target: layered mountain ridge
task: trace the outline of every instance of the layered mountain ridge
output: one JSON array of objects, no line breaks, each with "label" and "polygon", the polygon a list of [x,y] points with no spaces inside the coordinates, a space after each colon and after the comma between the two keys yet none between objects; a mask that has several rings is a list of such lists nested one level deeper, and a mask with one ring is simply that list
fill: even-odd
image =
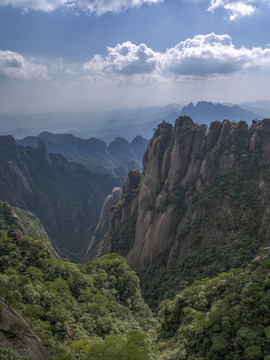
[{"label": "layered mountain ridge", "polygon": [[215,104],[211,102],[205,101],[199,101],[195,106],[191,102],[181,110],[180,116],[190,116],[194,122],[201,124],[205,124],[210,125],[211,122],[216,121],[222,121],[223,119],[227,119],[231,121],[245,121],[251,124],[252,120],[255,119],[262,120],[263,116],[247,109],[243,109],[243,108],[237,105],[232,105],[228,106],[224,104],[219,103]]},{"label": "layered mountain ridge", "polygon": [[115,177],[124,178],[126,177],[129,169],[133,167],[142,168],[143,153],[145,152],[148,142],[147,140],[140,136],[136,136],[130,143],[126,140],[124,138],[118,137],[108,145],[103,141],[96,138],[82,139],[70,134],[55,134],[48,132],[44,132],[37,136],[29,136],[21,140],[17,140],[18,144],[26,147],[27,146],[37,148],[39,141],[43,141],[49,153],[57,154],[61,154],[66,157],[69,161],[74,161],[80,163],[92,171],[98,173],[107,173]]},{"label": "layered mountain ridge", "polygon": [[189,116],[176,119],[175,126],[165,122],[161,123],[151,139],[143,160],[143,175],[135,170],[131,170],[124,185],[121,201],[111,210],[109,229],[105,241],[104,252],[118,252],[126,256],[128,264],[135,268],[142,268],[162,264],[168,268],[176,268],[182,260],[202,249],[215,249],[227,247],[233,246],[240,243],[239,248],[252,246],[253,250],[247,257],[252,256],[259,246],[268,242],[270,234],[270,208],[267,199],[270,193],[269,173],[270,169],[270,120],[254,121],[250,127],[244,122],[232,123],[227,120],[212,123],[209,128],[205,125],[195,125]]},{"label": "layered mountain ridge", "polygon": [[19,146],[12,136],[2,136],[0,140],[1,157],[0,162],[0,199],[8,202],[12,205],[33,212],[41,221],[55,249],[60,256],[78,260],[82,250],[91,235],[91,228],[97,223],[100,210],[105,199],[115,186],[119,185],[119,181],[106,174],[94,174],[80,164],[70,163],[61,155],[49,154],[42,140],[37,149]]}]

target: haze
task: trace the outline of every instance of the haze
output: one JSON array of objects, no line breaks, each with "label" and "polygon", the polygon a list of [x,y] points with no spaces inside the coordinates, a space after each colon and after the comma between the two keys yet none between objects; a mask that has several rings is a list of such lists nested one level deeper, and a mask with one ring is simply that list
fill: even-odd
[{"label": "haze", "polygon": [[239,103],[247,101],[270,100],[268,89],[270,71],[269,24],[270,0],[195,0],[191,1],[175,0],[56,0],[0,0],[0,113],[26,113],[84,111],[106,110],[116,108],[157,105],[172,103],[184,104],[190,101],[209,100],[207,101]]}]

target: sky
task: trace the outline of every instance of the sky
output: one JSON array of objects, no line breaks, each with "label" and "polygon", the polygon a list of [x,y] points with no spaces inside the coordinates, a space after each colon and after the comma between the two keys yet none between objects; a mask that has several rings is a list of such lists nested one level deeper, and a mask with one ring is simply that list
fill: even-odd
[{"label": "sky", "polygon": [[270,76],[270,0],[4,0],[0,0],[0,113],[29,113],[106,110],[118,108],[164,105],[171,103],[183,104],[204,100],[208,101],[240,103],[245,101],[270,100],[269,84]]}]

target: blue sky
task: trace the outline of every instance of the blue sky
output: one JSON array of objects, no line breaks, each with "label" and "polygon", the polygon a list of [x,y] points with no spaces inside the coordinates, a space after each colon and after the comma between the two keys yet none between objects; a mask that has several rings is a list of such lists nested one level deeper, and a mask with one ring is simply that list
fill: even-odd
[{"label": "blue sky", "polygon": [[203,100],[238,103],[243,101],[270,100],[268,88],[270,72],[270,0],[100,0],[0,0],[0,113],[20,112],[24,113],[62,111],[78,111],[167,104],[173,102],[182,104],[191,101]]}]

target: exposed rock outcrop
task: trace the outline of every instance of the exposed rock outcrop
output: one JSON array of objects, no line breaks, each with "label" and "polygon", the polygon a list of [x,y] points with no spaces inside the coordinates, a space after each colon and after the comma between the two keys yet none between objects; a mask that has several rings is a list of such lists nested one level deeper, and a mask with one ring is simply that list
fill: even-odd
[{"label": "exposed rock outcrop", "polygon": [[32,331],[30,327],[26,322],[12,307],[8,305],[0,298],[0,304],[2,308],[3,313],[0,322],[0,347],[1,347],[16,351],[19,355],[23,356],[27,356],[28,360],[46,360],[51,358],[51,354],[47,350],[42,344],[41,341],[36,334]]},{"label": "exposed rock outcrop", "polygon": [[[135,268],[149,266],[161,262],[170,268],[175,267],[181,259],[201,246],[222,246],[240,240],[256,238],[262,245],[270,240],[270,206],[269,202],[270,188],[270,119],[255,122],[249,127],[245,122],[233,123],[227,120],[212,123],[209,128],[204,125],[195,125],[191,118],[185,116],[177,119],[174,127],[166,122],[161,123],[150,141],[143,162],[143,173],[136,189],[132,189],[132,194],[124,188],[121,201],[111,210],[109,230],[105,252],[111,251],[110,243],[118,236],[127,224],[135,225],[125,233],[129,243],[120,249],[114,246],[113,250],[125,254],[129,265]],[[125,186],[131,181],[130,174],[126,181]]]},{"label": "exposed rock outcrop", "polygon": [[105,235],[108,230],[110,209],[120,201],[122,193],[122,189],[119,187],[113,188],[112,194],[108,195],[103,205],[102,209],[100,213],[98,225],[96,227],[85,255],[83,259],[84,261],[88,261],[91,258],[95,257],[98,253],[102,245],[101,238]]}]

